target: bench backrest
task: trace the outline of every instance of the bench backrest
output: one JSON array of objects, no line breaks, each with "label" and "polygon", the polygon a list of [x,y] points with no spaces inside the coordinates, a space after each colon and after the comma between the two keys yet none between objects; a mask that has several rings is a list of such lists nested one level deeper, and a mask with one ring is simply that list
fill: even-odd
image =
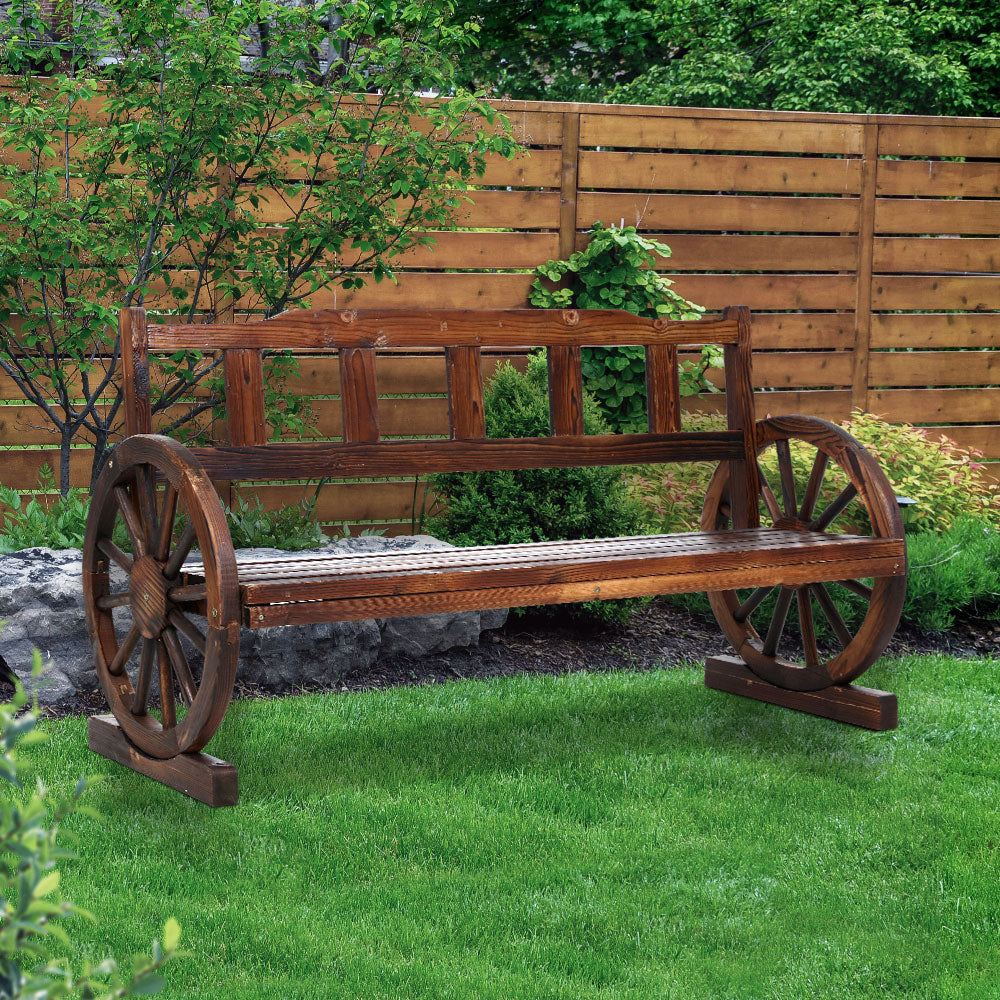
[{"label": "bench backrest", "polygon": [[[617,310],[296,310],[265,320],[243,324],[179,325],[148,324],[142,308],[123,309],[120,316],[127,435],[151,432],[148,353],[196,349],[223,352],[229,445],[193,449],[212,479],[233,480],[383,477],[443,472],[652,463],[691,460],[731,460],[734,483],[744,484],[731,498],[734,527],[757,524],[757,477],[749,309],[738,306],[725,309],[720,320],[679,322],[645,319]],[[343,442],[267,443],[262,358],[265,349],[338,353],[343,419]],[[409,348],[444,348],[448,384],[450,439],[380,439],[376,377],[376,351]],[[485,429],[481,359],[481,348],[546,348],[548,357],[551,437],[488,440]],[[622,435],[584,435],[581,352],[582,346],[644,346],[646,356],[648,432]],[[680,433],[678,346],[723,345],[728,431]]]}]

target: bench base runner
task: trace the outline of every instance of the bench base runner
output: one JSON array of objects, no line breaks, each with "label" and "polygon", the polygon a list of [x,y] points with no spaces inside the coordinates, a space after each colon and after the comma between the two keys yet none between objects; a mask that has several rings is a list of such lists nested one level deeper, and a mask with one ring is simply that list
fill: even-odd
[{"label": "bench base runner", "polygon": [[837,685],[818,691],[798,691],[781,688],[758,677],[736,656],[719,656],[705,659],[705,685],[710,688],[778,705],[841,722],[878,731],[892,730],[898,726],[897,697],[892,693],[851,685]]},{"label": "bench base runner", "polygon": [[92,717],[88,720],[88,745],[90,750],[213,807],[236,805],[238,798],[237,772],[235,766],[204,753],[186,753],[170,759],[162,760],[149,757],[137,750],[127,739],[112,714]]}]

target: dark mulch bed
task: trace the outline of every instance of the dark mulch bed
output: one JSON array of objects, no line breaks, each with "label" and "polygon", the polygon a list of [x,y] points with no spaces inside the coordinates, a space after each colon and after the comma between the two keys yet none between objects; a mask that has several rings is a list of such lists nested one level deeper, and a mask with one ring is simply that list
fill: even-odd
[{"label": "dark mulch bed", "polygon": [[[645,670],[703,660],[706,655],[731,652],[714,620],[693,614],[666,601],[657,600],[637,611],[626,625],[599,624],[559,614],[512,614],[504,629],[484,634],[480,646],[415,659],[399,658],[345,676],[330,685],[309,690],[355,691],[474,678],[498,677],[524,673],[553,675],[577,671]],[[932,635],[901,626],[887,652],[891,654],[918,653],[946,653],[961,657],[1000,656],[1000,622],[970,617],[960,620],[950,632]],[[51,715],[92,714],[106,709],[102,694],[81,692],[76,702],[47,711]],[[237,681],[235,696],[239,698],[274,697],[273,693]]]}]

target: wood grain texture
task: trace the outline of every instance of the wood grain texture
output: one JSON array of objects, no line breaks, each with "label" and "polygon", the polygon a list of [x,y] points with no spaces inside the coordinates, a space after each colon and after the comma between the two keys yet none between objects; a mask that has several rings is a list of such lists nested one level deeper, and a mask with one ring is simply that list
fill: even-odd
[{"label": "wood grain texture", "polygon": [[737,343],[724,345],[724,358],[727,425],[730,430],[742,433],[744,441],[743,457],[730,462],[731,477],[730,502],[733,513],[733,527],[738,528],[756,527],[759,523],[757,449],[755,434],[756,419],[752,377],[751,324],[750,310],[740,305],[723,310],[723,318],[735,321],[741,334]]},{"label": "wood grain texture", "polygon": [[464,440],[482,439],[486,437],[485,411],[483,390],[481,349],[473,347],[446,348],[446,361],[450,432],[453,439]]},{"label": "wood grain texture", "polygon": [[119,311],[118,327],[123,371],[123,390],[126,430],[127,434],[149,433],[152,428],[148,355],[147,323],[145,310],[137,307],[130,307]]},{"label": "wood grain texture", "polygon": [[379,406],[376,383],[375,352],[369,348],[345,348],[340,351],[340,377],[343,420],[343,435],[345,442],[370,444],[378,441],[380,436],[379,419]]},{"label": "wood grain texture", "polygon": [[237,446],[265,445],[267,440],[264,400],[262,354],[261,350],[245,349],[231,349],[224,352],[224,370],[226,393],[226,422],[230,443]]},{"label": "wood grain texture", "polygon": [[561,346],[568,340],[580,346],[730,343],[737,339],[736,323],[725,321],[676,322],[641,318],[618,310],[466,309],[462,310],[402,309],[394,310],[294,310],[255,324],[180,326],[152,326],[149,331],[149,345],[155,350],[258,348],[332,351],[343,348],[518,347]]},{"label": "wood grain texture", "polygon": [[861,175],[861,200],[859,212],[858,259],[856,274],[854,365],[852,387],[852,408],[867,410],[872,296],[873,247],[878,160],[879,126],[874,124],[865,126]]},{"label": "wood grain texture", "polygon": [[574,252],[577,231],[578,178],[580,162],[580,117],[577,113],[564,116],[564,122],[561,151],[559,242],[559,258],[566,259]]},{"label": "wood grain texture", "polygon": [[229,763],[204,753],[185,753],[167,760],[161,760],[146,756],[128,741],[113,715],[91,716],[88,720],[88,747],[92,751],[213,807],[235,806],[238,801],[238,782],[236,768]]},{"label": "wood grain texture", "polygon": [[898,727],[898,705],[896,696],[888,692],[852,685],[835,685],[819,691],[793,691],[776,686],[756,676],[737,656],[718,656],[705,659],[705,687],[785,707],[809,714],[877,731],[887,731]]},{"label": "wood grain texture", "polygon": [[581,350],[579,346],[560,346],[547,348],[550,424],[552,434],[558,436],[584,435],[582,367]]},{"label": "wood grain texture", "polygon": [[673,346],[655,345],[646,348],[647,425],[650,433],[663,434],[679,432],[681,423],[681,413],[677,348]]},{"label": "wood grain texture", "polygon": [[340,478],[423,475],[432,472],[441,472],[636,464],[690,460],[716,461],[742,453],[742,431],[737,435],[727,432],[668,435],[598,435],[575,438],[488,439],[483,441],[383,441],[377,444],[275,444],[254,448],[195,448],[191,450],[211,478],[242,480]]}]

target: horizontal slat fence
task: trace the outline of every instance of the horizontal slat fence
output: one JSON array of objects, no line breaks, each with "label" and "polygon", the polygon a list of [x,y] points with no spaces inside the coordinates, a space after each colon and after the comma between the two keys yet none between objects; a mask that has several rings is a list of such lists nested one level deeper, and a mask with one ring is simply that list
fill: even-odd
[{"label": "horizontal slat fence", "polygon": [[[495,158],[450,232],[435,233],[436,247],[417,247],[398,260],[398,281],[348,292],[333,288],[313,295],[312,307],[508,308],[526,306],[533,266],[585,246],[587,229],[596,221],[630,224],[672,246],[673,256],[659,264],[680,293],[712,309],[743,302],[753,309],[757,415],[805,412],[840,421],[857,407],[897,420],[938,427],[961,444],[981,449],[990,463],[986,475],[1000,478],[1000,120],[923,118],[529,103],[501,104],[528,152],[510,162]],[[447,434],[446,369],[442,354],[424,353],[379,357],[377,380],[384,435]],[[375,523],[406,532],[423,498],[422,486],[398,482],[329,484],[321,494],[317,511],[325,522]],[[0,482],[31,489],[54,441],[34,407],[0,404],[0,444],[19,448],[3,452]],[[296,391],[312,398],[315,434],[330,439],[342,435],[337,358],[303,356]],[[277,193],[262,199],[256,216],[262,227],[282,226],[292,210]],[[253,488],[269,506],[296,502],[304,487],[280,484]],[[85,449],[75,454],[70,478],[79,486],[87,482],[89,460]],[[20,399],[15,387],[0,375],[0,402]],[[711,395],[689,402],[696,409],[718,411],[720,399]],[[502,357],[498,352],[483,358],[487,376]],[[236,316],[251,314],[253,302],[237,301]],[[186,280],[181,261],[174,283]]]}]

